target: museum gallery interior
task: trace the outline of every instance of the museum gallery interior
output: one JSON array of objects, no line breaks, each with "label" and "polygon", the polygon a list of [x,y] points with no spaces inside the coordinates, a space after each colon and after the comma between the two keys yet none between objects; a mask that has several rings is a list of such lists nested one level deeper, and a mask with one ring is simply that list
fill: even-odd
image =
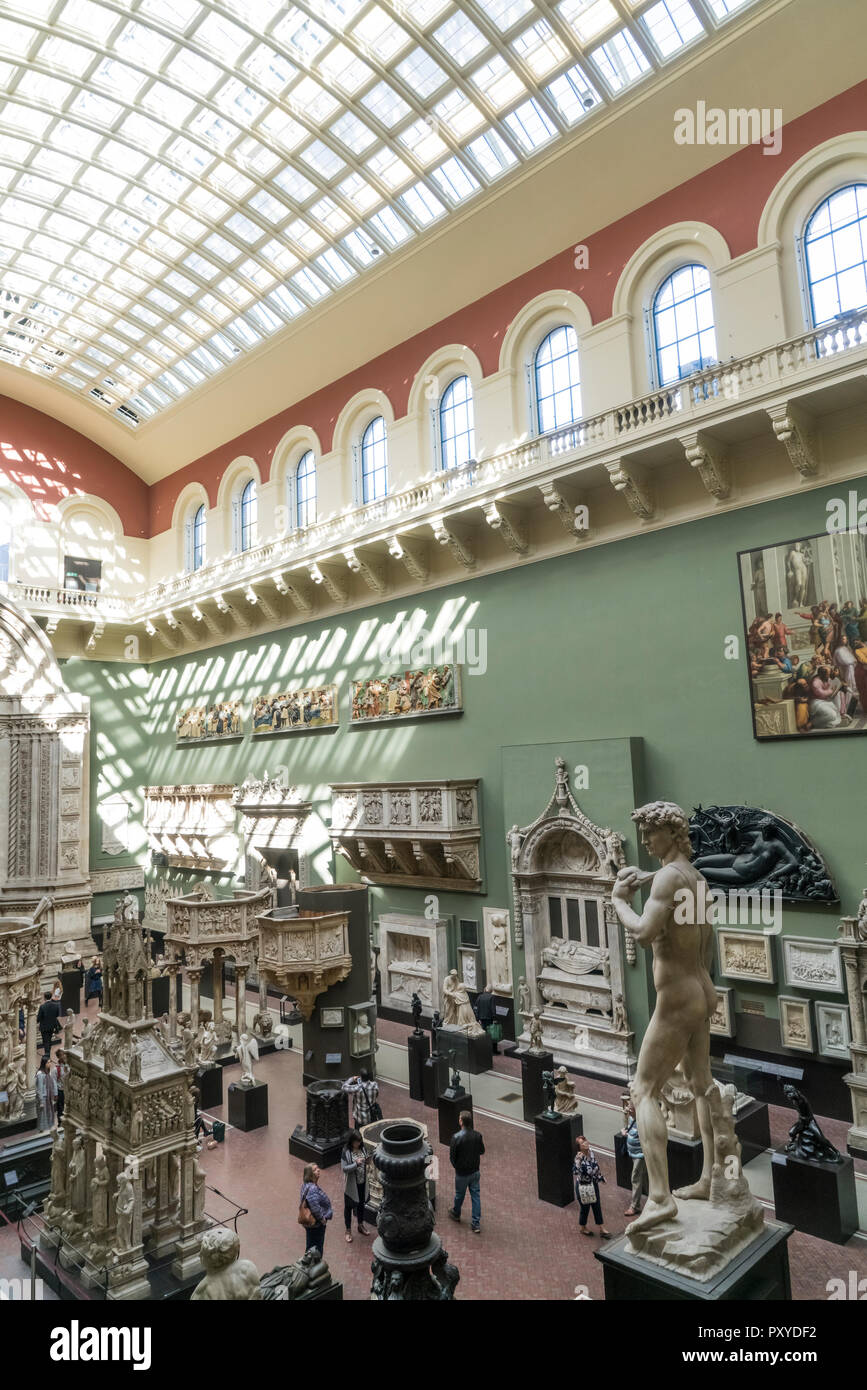
[{"label": "museum gallery interior", "polygon": [[822,1300],[867,1297],[867,474],[867,9],[848,0],[0,0],[0,1281],[4,1297],[102,1301]]}]

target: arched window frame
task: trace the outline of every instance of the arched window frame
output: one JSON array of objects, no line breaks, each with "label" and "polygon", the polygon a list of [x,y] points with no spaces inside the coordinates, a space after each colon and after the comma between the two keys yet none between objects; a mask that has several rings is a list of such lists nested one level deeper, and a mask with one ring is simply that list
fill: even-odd
[{"label": "arched window frame", "polygon": [[[363,505],[388,495],[388,432],[386,419],[382,412],[377,412],[366,424],[353,450],[353,459],[355,478],[355,488],[357,504]],[[384,463],[382,468],[373,467],[370,471],[370,476],[375,478],[377,473],[384,473],[384,490],[376,495],[368,495],[367,478],[365,467],[365,452],[369,435],[379,421],[382,425],[382,445],[384,453]],[[373,441],[369,447],[376,448],[380,441]]]},{"label": "arched window frame", "polygon": [[[645,310],[645,325],[650,363],[650,381],[655,389],[673,389],[681,382],[688,380],[695,373],[718,364],[717,317],[713,294],[712,271],[700,261],[684,261],[669,270],[659,282],[651,296],[649,305]],[[714,342],[714,356],[706,360],[700,343],[700,365],[670,381],[663,383],[660,367],[660,350],[657,331],[657,302],[664,289],[679,273],[689,268],[703,270],[708,276],[708,289],[699,291],[700,295],[708,292],[713,312],[712,327]],[[699,336],[707,330],[699,330]]]},{"label": "arched window frame", "polygon": [[232,547],[234,553],[245,553],[258,544],[258,491],[256,478],[247,476],[235,489],[232,501]]},{"label": "arched window frame", "polygon": [[203,567],[206,562],[207,546],[207,508],[204,502],[194,500],[188,512],[184,527],[184,568],[187,573],[194,573]]},{"label": "arched window frame", "polygon": [[[796,242],[796,249],[804,307],[805,320],[809,328],[819,328],[833,324],[837,319],[856,310],[840,310],[832,317],[819,320],[816,316],[815,301],[807,247],[807,240],[810,227],[824,206],[840,194],[849,190],[864,189],[867,203],[867,179],[852,179],[825,193],[813,207],[802,226]],[[859,214],[856,225],[860,224],[861,247],[867,258],[867,224]]]},{"label": "arched window frame", "polygon": [[[547,327],[538,342],[527,365],[527,380],[530,416],[535,434],[541,435],[566,428],[582,418],[583,404],[581,385],[580,343],[574,324],[566,322]],[[578,380],[574,385],[570,385],[570,391],[578,390],[578,411],[569,421],[563,420],[544,430],[542,426],[539,391],[539,356],[544,346],[554,334],[563,331],[571,331],[575,339],[574,348],[570,348],[569,353],[575,352],[578,370]]]},{"label": "arched window frame", "polygon": [[[317,472],[315,455],[313,449],[305,449],[290,476],[290,514],[297,529],[305,529],[316,523],[317,493]],[[306,468],[303,476],[301,468]]]},{"label": "arched window frame", "polygon": [[0,583],[11,583],[13,572],[14,546],[15,527],[13,521],[13,508],[8,497],[0,490]]},{"label": "arched window frame", "polygon": [[[475,428],[473,383],[468,373],[462,371],[450,379],[442,391],[438,402],[432,409],[432,420],[435,438],[435,457],[441,470],[446,471],[473,462],[475,458]],[[468,407],[469,426],[467,430],[462,430],[455,435],[453,439],[447,441],[444,431],[444,412],[449,410],[453,413],[465,403]],[[447,399],[457,385],[466,383],[466,399],[455,405],[447,403]],[[459,439],[466,439],[466,457],[461,456],[461,451],[455,448],[455,460],[449,463],[449,445]]]}]

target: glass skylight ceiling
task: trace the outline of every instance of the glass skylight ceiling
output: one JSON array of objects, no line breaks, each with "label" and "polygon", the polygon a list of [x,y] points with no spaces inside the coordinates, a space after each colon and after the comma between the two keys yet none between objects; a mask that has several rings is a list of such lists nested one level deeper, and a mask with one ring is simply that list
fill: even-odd
[{"label": "glass skylight ceiling", "polygon": [[86,397],[133,428],[172,404],[507,174],[565,136],[578,122],[711,33],[751,0],[459,0],[312,0],[302,5],[269,0],[0,0],[0,361],[34,372]]}]

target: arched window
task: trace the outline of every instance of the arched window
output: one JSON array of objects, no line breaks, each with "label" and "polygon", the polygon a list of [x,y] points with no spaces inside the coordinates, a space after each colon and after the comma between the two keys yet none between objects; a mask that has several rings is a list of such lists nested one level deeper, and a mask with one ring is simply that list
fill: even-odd
[{"label": "arched window", "polygon": [[569,425],[581,417],[581,403],[578,346],[577,334],[572,326],[562,325],[549,332],[537,349],[534,361],[534,376],[538,433],[544,433]]},{"label": "arched window", "polygon": [[709,271],[698,263],[681,267],[665,279],[654,297],[652,311],[654,344],[658,386],[665,386],[683,379],[717,361],[713,306]]},{"label": "arched window", "polygon": [[442,465],[445,469],[460,467],[474,457],[475,450],[474,437],[474,418],[472,388],[469,378],[465,375],[452,380],[443,393],[439,409],[439,425]]},{"label": "arched window", "polygon": [[256,484],[254,479],[250,479],[244,487],[240,497],[239,540],[238,549],[242,552],[246,552],[256,544],[257,536],[257,512],[258,508]]},{"label": "arched window", "polygon": [[0,499],[0,582],[8,582],[10,577],[12,530],[10,513],[6,504]]},{"label": "arched window", "polygon": [[308,450],[302,457],[297,466],[295,478],[296,506],[296,519],[298,528],[304,528],[316,523],[316,470],[313,450]]},{"label": "arched window", "polygon": [[388,490],[386,429],[384,418],[380,415],[370,422],[363,434],[361,446],[361,484],[362,502],[366,503],[386,496]]},{"label": "arched window", "polygon": [[867,306],[867,184],[856,184],[838,190],[822,202],[809,219],[804,234],[804,247],[811,313],[814,327],[828,322],[840,315]]},{"label": "arched window", "polygon": [[206,547],[206,534],[207,526],[205,505],[201,504],[197,509],[192,520],[192,570],[196,571],[202,567],[205,561]]}]

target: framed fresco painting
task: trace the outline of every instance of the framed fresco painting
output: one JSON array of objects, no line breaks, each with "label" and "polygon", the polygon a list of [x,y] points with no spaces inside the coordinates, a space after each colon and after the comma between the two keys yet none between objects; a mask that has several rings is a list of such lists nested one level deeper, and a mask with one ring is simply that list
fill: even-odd
[{"label": "framed fresco painting", "polygon": [[717,997],[717,1005],[710,1019],[710,1034],[719,1036],[734,1037],[734,1012],[733,1008],[734,992],[733,988],[715,986]]},{"label": "framed fresco painting", "polygon": [[821,1056],[849,1061],[851,1036],[848,1006],[841,1004],[817,1000],[815,1004],[818,1050]]},{"label": "framed fresco painting", "polygon": [[850,736],[867,733],[867,601],[867,536],[857,529],[829,531],[738,553],[738,559],[750,699],[755,737],[760,740],[824,738],[830,734]]},{"label": "framed fresco painting", "polygon": [[188,707],[178,712],[176,723],[176,742],[180,744],[236,739],[242,736],[241,702],[236,701],[224,701],[205,706]]},{"label": "framed fresco painting", "polygon": [[445,664],[404,670],[396,673],[353,681],[351,685],[351,725],[388,723],[401,720],[462,713],[460,665]]},{"label": "framed fresco painting", "polygon": [[788,937],[782,937],[782,942],[785,976],[785,983],[793,987],[842,993],[844,989],[842,966],[838,943],[829,940]]},{"label": "framed fresco painting", "polygon": [[780,1012],[779,1017],[781,1042],[784,1047],[801,1051],[812,1052],[814,1048],[810,1001],[791,996],[781,995],[778,998]]},{"label": "framed fresco painting", "polygon": [[717,932],[720,972],[724,976],[751,982],[774,983],[775,977],[772,938],[762,932],[746,931],[721,927]]},{"label": "framed fresco painting", "polygon": [[326,727],[336,727],[338,722],[337,686],[333,685],[294,689],[270,696],[260,696],[254,699],[252,710],[252,731],[255,736],[263,736],[271,734],[303,732]]}]

